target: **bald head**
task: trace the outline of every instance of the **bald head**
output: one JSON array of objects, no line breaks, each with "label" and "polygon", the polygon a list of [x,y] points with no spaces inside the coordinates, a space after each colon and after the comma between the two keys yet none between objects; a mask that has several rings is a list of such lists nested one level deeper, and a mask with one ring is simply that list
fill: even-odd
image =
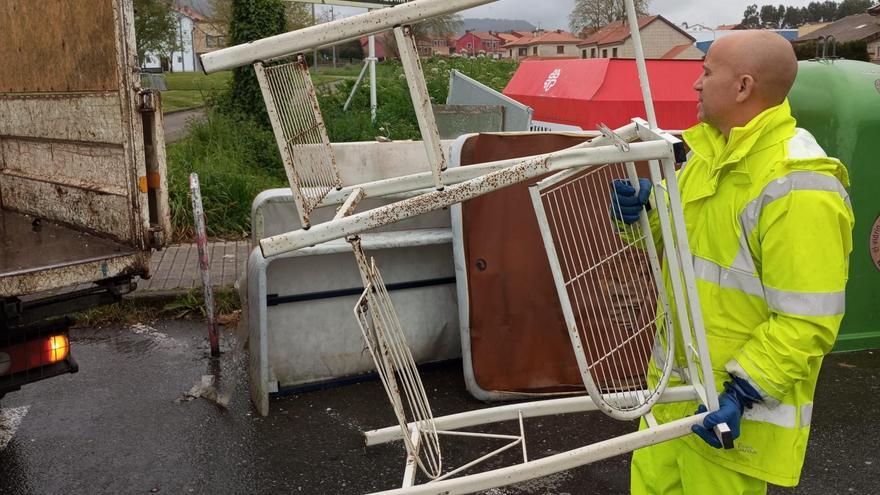
[{"label": "bald head", "polygon": [[742,31],[717,39],[712,45],[704,61],[704,72],[693,86],[700,94],[700,119],[716,127],[726,135],[732,127],[744,125],[763,110],[782,103],[793,85],[797,72],[797,61],[791,44],[778,34],[766,31]]},{"label": "bald head", "polygon": [[787,95],[793,85],[797,72],[797,60],[791,43],[779,35],[773,32],[757,30],[739,32],[719,39],[710,47],[710,54],[717,50],[720,61],[729,65],[737,75],[749,75],[754,79],[755,87],[753,91],[755,96],[772,106],[780,104]]}]

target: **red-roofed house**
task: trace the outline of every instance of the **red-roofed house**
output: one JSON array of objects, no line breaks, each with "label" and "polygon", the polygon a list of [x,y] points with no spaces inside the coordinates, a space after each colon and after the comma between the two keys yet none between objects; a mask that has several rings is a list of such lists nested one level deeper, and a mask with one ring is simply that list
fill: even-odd
[{"label": "red-roofed house", "polygon": [[[690,35],[674,24],[659,15],[639,18],[639,28],[646,59],[702,59],[705,54],[694,46],[695,38]],[[615,21],[598,30],[578,46],[581,58],[635,58],[634,44],[631,38],[629,25],[622,21]]]},{"label": "red-roofed house", "polygon": [[473,55],[486,54],[484,55],[499,57],[504,41],[493,33],[487,32],[468,31],[456,41],[455,52],[462,54]]},{"label": "red-roofed house", "polygon": [[545,59],[568,58],[577,58],[579,54],[577,47],[583,40],[566,31],[558,30],[554,31],[537,31],[530,36],[524,36],[503,46],[505,58],[511,58],[519,60],[526,59]]}]

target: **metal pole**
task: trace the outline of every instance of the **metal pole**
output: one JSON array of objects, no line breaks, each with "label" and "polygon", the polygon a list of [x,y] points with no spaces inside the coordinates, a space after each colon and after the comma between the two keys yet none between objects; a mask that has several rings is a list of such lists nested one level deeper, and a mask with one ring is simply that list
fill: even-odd
[{"label": "metal pole", "polygon": [[210,262],[208,257],[205,221],[198,176],[195,172],[190,177],[190,185],[193,213],[196,232],[196,237],[199,259],[199,268],[204,289],[204,298],[208,324],[208,331],[211,353],[215,357],[220,355],[219,344],[219,337],[214,316],[214,304],[210,273]]},{"label": "metal pole", "polygon": [[[336,62],[337,64],[336,55],[336,47],[335,43],[332,47],[332,67],[336,69]],[[335,20],[335,13],[334,8],[331,4],[331,21]]]},{"label": "metal pole", "polygon": [[[313,68],[314,72],[318,72],[319,69],[318,64],[318,50],[316,46],[313,50]],[[315,4],[312,4],[312,16],[313,26],[317,25],[316,14],[316,8]]]},{"label": "metal pole", "polygon": [[370,98],[371,122],[376,123],[377,107],[377,92],[376,69],[376,61],[375,36],[370,34],[368,44],[369,48],[368,55],[369,55],[370,73]]},{"label": "metal pole", "polygon": [[369,60],[365,60],[362,68],[356,81],[353,86],[352,90],[345,103],[343,109],[344,112],[346,112],[350,106],[351,102],[359,87],[370,64]]},{"label": "metal pole", "polygon": [[657,129],[657,123],[646,66],[644,53],[641,41],[638,20],[634,5],[633,0],[625,0],[630,31],[634,46],[638,73],[648,122],[652,129]]}]

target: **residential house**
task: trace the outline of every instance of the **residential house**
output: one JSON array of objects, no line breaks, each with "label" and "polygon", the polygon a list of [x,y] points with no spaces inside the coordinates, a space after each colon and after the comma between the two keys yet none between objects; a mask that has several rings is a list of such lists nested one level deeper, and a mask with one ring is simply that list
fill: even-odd
[{"label": "residential house", "polygon": [[171,9],[176,21],[176,42],[179,48],[169,54],[146,53],[143,69],[150,70],[159,70],[173,72],[190,72],[202,70],[201,62],[199,57],[203,54],[225,47],[227,43],[226,38],[225,27],[220,23],[214,21],[199,11],[188,5],[171,5]]},{"label": "residential house", "polygon": [[[645,57],[649,59],[702,59],[705,54],[694,46],[695,38],[660,15],[639,18],[638,25]],[[615,21],[598,30],[578,46],[581,58],[635,58],[635,49],[630,34],[630,27],[625,21]]]},{"label": "residential house", "polygon": [[561,30],[553,31],[537,31],[528,36],[523,36],[516,40],[504,45],[505,57],[518,60],[527,59],[579,58],[579,52],[577,47],[583,40],[568,32]]},{"label": "residential house", "polygon": [[454,53],[456,48],[457,39],[452,33],[445,36],[440,36],[432,35],[427,39],[419,41],[419,52],[423,57],[440,56],[448,57]]},{"label": "residential house", "polygon": [[504,43],[502,39],[490,32],[478,32],[469,30],[457,40],[455,47],[456,53],[468,55],[479,55],[481,54],[494,57],[500,57],[501,47]]},{"label": "residential house", "polygon": [[[379,61],[386,60],[392,52],[388,48],[386,45],[390,43],[394,44],[394,35],[375,35],[375,56]],[[369,37],[360,37],[359,41],[365,58],[369,56]]]},{"label": "residential house", "polygon": [[857,14],[845,17],[822,28],[809,33],[796,39],[793,43],[798,44],[817,40],[821,37],[833,36],[838,43],[854,41],[866,41],[869,55],[871,62],[880,64],[880,12],[871,15],[872,11],[877,12],[879,7],[873,7],[863,14]]},{"label": "residential house", "polygon": [[814,23],[808,23],[798,27],[798,31],[797,36],[799,38],[807,35],[830,24],[830,22],[816,22]]},{"label": "residential house", "polygon": [[513,58],[512,51],[504,48],[509,44],[525,37],[531,37],[533,33],[525,31],[512,31],[493,33],[498,37],[502,39],[504,44],[502,45],[501,58]]}]

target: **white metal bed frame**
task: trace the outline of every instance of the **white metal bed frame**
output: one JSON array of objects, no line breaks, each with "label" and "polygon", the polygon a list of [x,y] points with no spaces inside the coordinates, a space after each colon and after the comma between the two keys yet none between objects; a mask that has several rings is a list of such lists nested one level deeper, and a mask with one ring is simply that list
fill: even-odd
[{"label": "white metal bed frame", "polygon": [[[254,63],[304,228],[259,241],[264,256],[273,256],[334,239],[347,238],[351,244],[366,288],[354,310],[399,424],[388,428],[364,433],[367,446],[402,440],[408,452],[402,488],[381,493],[468,493],[519,482],[571,468],[689,434],[692,425],[701,423],[706,413],[659,425],[649,411],[655,403],[699,400],[711,411],[718,407],[674,166],[682,160],[682,142],[657,127],[632,0],[626,2],[649,123],[639,119],[615,131],[603,129],[603,136],[562,151],[447,170],[444,156],[409,23],[491,2],[487,0],[415,0],[408,3],[209,53],[201,57],[206,73]],[[435,418],[377,266],[362,253],[357,234],[457,203],[552,172],[556,174],[530,187],[533,202],[587,396],[502,406]],[[627,178],[638,188],[634,162],[648,160],[674,302],[688,368],[684,377],[691,385],[667,390],[676,331],[670,328],[668,315],[673,305],[663,285],[660,261],[645,213],[640,216],[640,232],[630,229],[636,240],[615,240],[631,257],[646,256],[651,267],[654,295],[660,300],[660,314],[638,328],[644,334],[654,323],[667,342],[662,379],[652,389],[622,390],[596,383],[593,366],[575,314],[585,293],[570,293],[572,252],[587,249],[583,235],[574,248],[570,236],[595,224],[561,223],[560,216],[569,219],[588,197],[582,193],[562,208],[549,208],[545,200],[562,188],[575,186],[588,173],[624,163]],[[313,89],[299,52],[393,28],[432,171],[342,188]],[[529,460],[522,426],[524,418],[596,410],[619,419],[645,418],[647,429],[536,460]],[[508,440],[505,446],[444,474],[439,435],[465,435]],[[477,474],[452,477],[484,460],[519,445],[523,448],[523,463]],[[466,427],[518,419],[520,435],[497,435],[454,431]],[[361,199],[415,191],[421,194],[367,211],[354,213]],[[308,216],[316,206],[342,204],[334,220],[312,226]],[[299,57],[295,66],[266,67],[262,63],[292,55]],[[606,255],[595,264],[581,267],[576,278],[615,257]],[[729,446],[729,432],[723,424],[715,433]],[[307,147],[312,160],[296,162],[296,155]],[[628,359],[649,359],[650,352],[631,353]],[[430,481],[417,485],[417,467]],[[612,360],[619,345],[599,357]],[[634,254],[643,245],[646,255]],[[272,78],[276,70],[285,78]],[[605,297],[606,309],[614,305]]]}]

